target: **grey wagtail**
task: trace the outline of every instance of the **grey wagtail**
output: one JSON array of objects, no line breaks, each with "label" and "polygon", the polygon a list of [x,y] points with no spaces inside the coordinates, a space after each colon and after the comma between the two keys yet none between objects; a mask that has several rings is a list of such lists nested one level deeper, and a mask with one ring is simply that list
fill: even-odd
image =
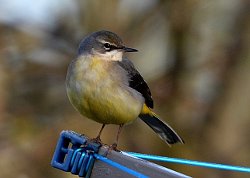
[{"label": "grey wagtail", "polygon": [[123,57],[124,52],[136,52],[138,50],[124,46],[121,38],[117,35],[109,31],[99,31],[91,34],[82,40],[79,46],[78,55],[69,65],[67,73],[66,82],[67,94],[72,105],[83,115],[99,123],[103,124],[99,133],[95,140],[101,142],[100,136],[106,124],[115,124],[120,126],[117,134],[116,141],[113,145],[115,149],[117,146],[119,135],[124,124],[132,122],[138,117],[143,121],[163,140],[168,144],[184,143],[181,137],[167,124],[160,120],[156,114],[151,110],[153,107],[153,102],[150,90],[146,82],[129,59]]}]

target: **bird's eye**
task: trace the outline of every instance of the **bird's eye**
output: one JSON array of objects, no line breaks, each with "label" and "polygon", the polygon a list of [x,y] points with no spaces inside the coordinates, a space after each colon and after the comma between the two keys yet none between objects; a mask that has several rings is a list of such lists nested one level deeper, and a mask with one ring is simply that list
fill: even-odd
[{"label": "bird's eye", "polygon": [[109,50],[111,49],[111,44],[107,43],[104,43],[104,49],[108,51]]}]

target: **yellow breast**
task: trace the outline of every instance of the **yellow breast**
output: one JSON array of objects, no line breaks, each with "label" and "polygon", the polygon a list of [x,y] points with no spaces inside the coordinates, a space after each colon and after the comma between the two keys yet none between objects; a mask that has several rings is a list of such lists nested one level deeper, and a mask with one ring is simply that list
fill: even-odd
[{"label": "yellow breast", "polygon": [[87,117],[100,123],[111,124],[121,124],[125,123],[130,122],[137,118],[141,111],[143,106],[144,100],[140,93],[133,89],[128,86],[128,81],[125,81],[127,73],[121,69],[116,63],[107,61],[97,58],[86,57],[84,58],[82,57],[73,62],[69,68],[67,76],[67,91],[69,98],[71,102],[78,111],[83,115]]}]

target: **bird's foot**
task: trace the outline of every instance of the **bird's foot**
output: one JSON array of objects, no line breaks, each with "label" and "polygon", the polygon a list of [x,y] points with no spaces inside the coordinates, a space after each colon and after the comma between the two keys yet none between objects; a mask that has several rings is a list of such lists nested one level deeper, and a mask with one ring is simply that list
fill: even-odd
[{"label": "bird's foot", "polygon": [[111,152],[113,150],[117,152],[122,152],[118,149],[117,148],[117,143],[113,143],[113,144],[109,146],[108,152]]},{"label": "bird's foot", "polygon": [[95,138],[89,139],[89,142],[99,143],[99,144],[103,145],[103,143],[100,138],[101,137],[97,137]]},{"label": "bird's foot", "polygon": [[107,150],[106,148],[105,151],[103,155],[103,156],[107,157],[106,156],[112,152],[110,151],[114,151],[113,150],[117,152],[121,152],[121,151],[117,149],[117,144],[115,143],[111,145],[106,145],[107,147],[106,146]]}]

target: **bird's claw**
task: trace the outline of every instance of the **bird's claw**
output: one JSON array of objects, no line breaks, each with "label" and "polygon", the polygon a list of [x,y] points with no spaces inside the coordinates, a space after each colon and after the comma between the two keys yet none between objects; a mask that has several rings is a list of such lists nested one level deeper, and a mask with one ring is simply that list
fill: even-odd
[{"label": "bird's claw", "polygon": [[91,142],[98,143],[102,145],[103,145],[103,143],[100,138],[101,137],[95,137],[97,138],[93,138],[88,141]]},{"label": "bird's claw", "polygon": [[109,146],[108,152],[111,152],[113,150],[117,152],[122,152],[118,149],[117,148],[117,143],[113,143],[113,144]]}]

